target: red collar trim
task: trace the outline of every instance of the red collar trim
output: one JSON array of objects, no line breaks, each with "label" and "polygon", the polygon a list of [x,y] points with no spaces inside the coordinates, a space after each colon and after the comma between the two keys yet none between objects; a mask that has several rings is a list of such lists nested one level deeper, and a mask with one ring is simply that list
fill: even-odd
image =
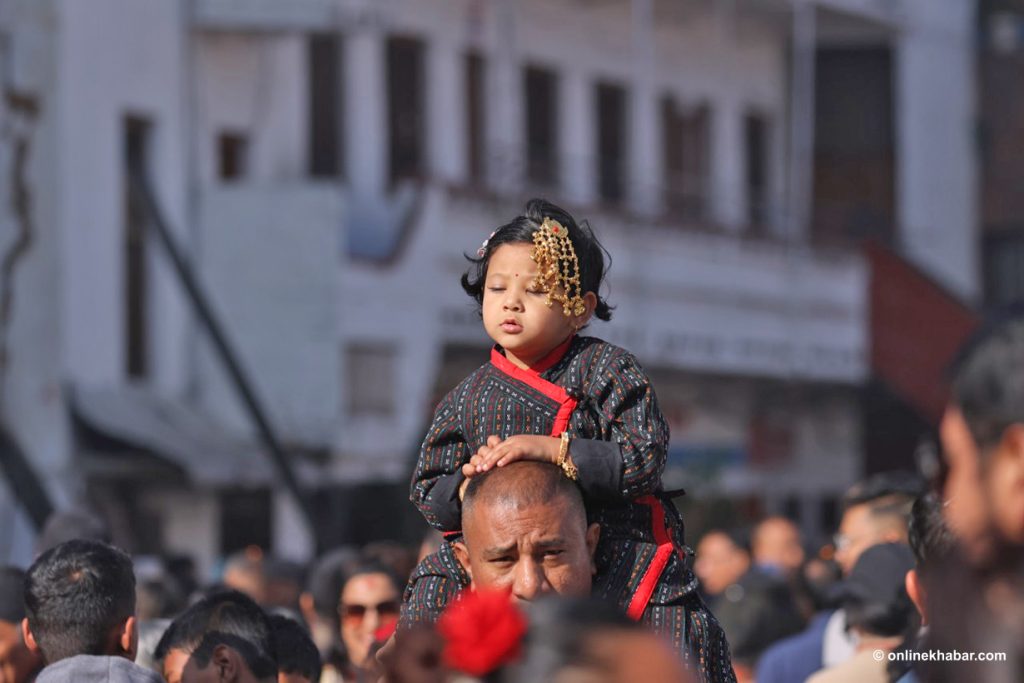
[{"label": "red collar trim", "polygon": [[497,345],[491,350],[491,362],[498,368],[506,373],[514,376],[524,373],[539,375],[552,367],[562,359],[575,339],[575,335],[571,335],[566,340],[530,367],[525,369],[516,365],[502,353]]}]

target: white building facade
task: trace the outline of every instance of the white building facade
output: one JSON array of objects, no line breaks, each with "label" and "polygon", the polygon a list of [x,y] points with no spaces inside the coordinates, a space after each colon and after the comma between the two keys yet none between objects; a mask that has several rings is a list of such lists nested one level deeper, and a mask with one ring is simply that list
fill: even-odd
[{"label": "white building facade", "polygon": [[[127,188],[130,160],[141,161],[178,245],[186,253],[280,438],[299,459],[299,480],[323,502],[361,485],[404,486],[427,420],[440,395],[487,357],[487,338],[458,281],[468,253],[534,195],[548,197],[590,223],[613,257],[607,295],[616,308],[614,322],[594,324],[592,333],[633,350],[650,373],[674,434],[666,485],[748,500],[756,509],[798,515],[808,532],[825,532],[836,496],[861,474],[860,388],[869,376],[868,267],[856,247],[818,245],[812,234],[814,47],[884,44],[891,51],[897,243],[908,259],[969,301],[978,294],[974,234],[972,15],[966,4],[903,0],[885,6],[859,0],[527,0],[92,0],[31,0],[0,6],[0,64],[6,96],[0,156],[0,246],[13,264],[0,277],[14,302],[5,318],[0,417],[59,506],[87,500],[113,518],[128,517],[120,537],[195,555],[204,567],[238,542],[262,540],[280,554],[302,558],[312,552],[313,536],[267,460],[266,453],[164,252],[143,226]],[[33,534],[14,493],[0,487],[0,513],[20,521],[0,533],[0,553],[24,560]],[[245,508],[263,505],[265,538],[229,539]],[[29,211],[17,199],[20,186],[32,191]]]}]

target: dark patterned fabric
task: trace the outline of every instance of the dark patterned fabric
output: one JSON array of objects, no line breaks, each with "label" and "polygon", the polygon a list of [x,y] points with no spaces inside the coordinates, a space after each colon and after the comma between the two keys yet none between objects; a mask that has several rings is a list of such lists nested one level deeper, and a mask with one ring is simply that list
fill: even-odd
[{"label": "dark patterned fabric", "polygon": [[[658,547],[653,531],[652,507],[633,502],[644,495],[660,496],[669,432],[649,380],[635,358],[625,350],[595,338],[576,337],[562,358],[541,374],[541,378],[565,389],[577,402],[566,429],[573,438],[570,453],[580,472],[580,483],[591,519],[601,525],[601,539],[597,550],[594,594],[626,608],[652,563]],[[561,403],[489,362],[472,373],[441,401],[423,444],[412,481],[411,498],[433,527],[454,535],[461,527],[461,509],[457,493],[463,478],[461,468],[492,434],[504,438],[518,434],[551,434]],[[687,562],[682,520],[670,501],[663,499],[664,524],[675,549],[656,585],[643,619],[659,632],[669,635],[688,657],[696,657],[702,677],[709,681],[732,680],[728,649],[719,627],[696,594],[697,581]],[[450,537],[439,552],[420,562],[406,590],[401,625],[435,620],[445,604],[468,584],[468,578],[455,558]]]}]

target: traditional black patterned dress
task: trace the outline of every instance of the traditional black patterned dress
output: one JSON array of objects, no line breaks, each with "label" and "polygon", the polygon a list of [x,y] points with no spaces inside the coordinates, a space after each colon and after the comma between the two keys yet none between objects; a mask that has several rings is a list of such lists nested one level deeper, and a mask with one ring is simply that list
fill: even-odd
[{"label": "traditional black patterned dress", "polygon": [[591,519],[601,525],[593,595],[615,602],[630,615],[671,638],[704,681],[734,681],[728,648],[720,627],[697,593],[697,581],[688,564],[681,517],[661,489],[669,432],[648,379],[635,358],[625,350],[593,337],[573,337],[528,370],[513,365],[496,346],[489,362],[472,373],[440,402],[421,451],[412,480],[411,498],[431,525],[447,534],[440,551],[424,559],[415,570],[405,593],[401,625],[435,620],[445,605],[470,583],[454,554],[451,544],[461,527],[461,507],[457,490],[464,479],[461,469],[493,433],[503,439],[517,434],[558,435],[567,430],[572,437],[570,450]]}]

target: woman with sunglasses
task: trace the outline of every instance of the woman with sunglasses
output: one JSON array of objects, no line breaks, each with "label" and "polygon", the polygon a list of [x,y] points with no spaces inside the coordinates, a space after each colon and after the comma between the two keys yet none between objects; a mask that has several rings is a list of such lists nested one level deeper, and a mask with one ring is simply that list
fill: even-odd
[{"label": "woman with sunglasses", "polygon": [[340,634],[352,668],[351,676],[346,676],[345,680],[375,680],[374,672],[376,664],[373,657],[374,646],[387,640],[397,622],[401,598],[399,583],[389,568],[381,563],[368,563],[359,566],[349,575],[342,589],[339,602]]}]

